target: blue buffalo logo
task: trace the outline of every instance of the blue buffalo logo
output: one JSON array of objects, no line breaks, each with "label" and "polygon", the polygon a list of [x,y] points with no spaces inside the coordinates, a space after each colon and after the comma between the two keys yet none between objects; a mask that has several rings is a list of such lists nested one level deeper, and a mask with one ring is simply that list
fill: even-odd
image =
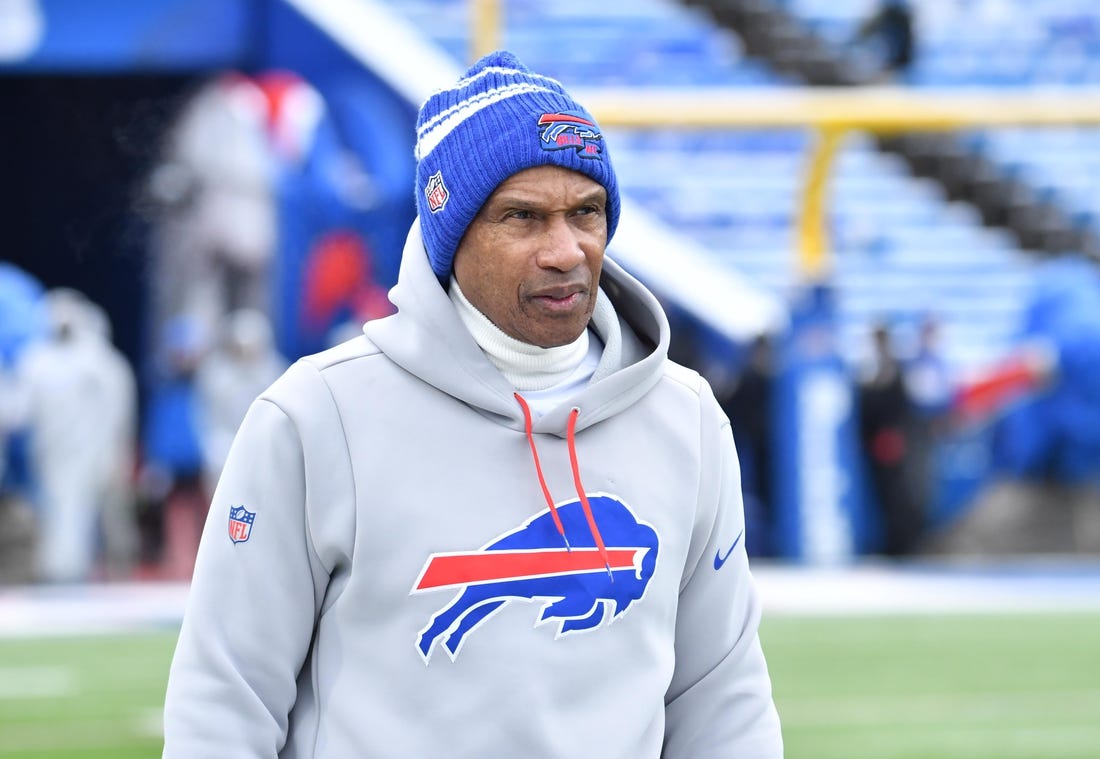
[{"label": "blue buffalo logo", "polygon": [[538,122],[542,147],[546,150],[554,150],[575,149],[580,157],[595,158],[600,157],[602,136],[595,122],[580,112],[566,112],[544,113],[539,117]]},{"label": "blue buffalo logo", "polygon": [[453,661],[471,632],[511,601],[544,602],[535,624],[557,623],[557,635],[591,631],[619,617],[644,596],[655,569],[658,551],[658,535],[650,525],[637,519],[629,507],[615,496],[599,493],[587,497],[605,543],[607,560],[597,549],[578,498],[556,506],[571,546],[565,547],[548,508],[477,551],[432,554],[425,563],[410,593],[457,590],[458,594],[430,619],[417,638],[416,645],[426,664],[440,641]]}]

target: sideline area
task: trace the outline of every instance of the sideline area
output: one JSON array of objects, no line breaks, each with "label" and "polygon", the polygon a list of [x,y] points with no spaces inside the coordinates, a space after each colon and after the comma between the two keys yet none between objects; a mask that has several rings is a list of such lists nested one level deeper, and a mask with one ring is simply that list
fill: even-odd
[{"label": "sideline area", "polygon": [[[926,614],[970,614],[1016,612],[1055,613],[1100,611],[1100,557],[1083,560],[1052,556],[1048,559],[1000,561],[955,560],[901,563],[865,563],[827,568],[817,568],[757,562],[753,570],[763,598],[766,615],[819,616]],[[0,638],[137,632],[178,627],[187,601],[187,582],[124,582],[104,584],[60,586],[0,586]]]},{"label": "sideline area", "polygon": [[845,567],[817,568],[761,564],[753,568],[764,600],[765,614],[818,616],[859,615],[1100,612],[1100,556],[1083,559],[1061,556],[1045,558],[1011,559],[949,559],[930,561],[866,563]]}]

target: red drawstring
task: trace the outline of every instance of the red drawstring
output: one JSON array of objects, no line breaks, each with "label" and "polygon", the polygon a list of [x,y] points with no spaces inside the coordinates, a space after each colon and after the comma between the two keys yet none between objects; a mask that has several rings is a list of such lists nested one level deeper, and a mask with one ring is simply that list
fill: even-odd
[{"label": "red drawstring", "polygon": [[575,443],[575,429],[580,410],[574,406],[570,413],[567,428],[567,442],[575,488],[582,505],[586,519],[600,555],[603,559],[609,576],[614,579],[610,564],[609,556],[581,481]]},{"label": "red drawstring", "polygon": [[[581,480],[575,442],[575,430],[580,408],[573,408],[568,419],[567,434],[567,443],[575,488],[583,509],[592,536],[610,577],[614,579],[610,564],[610,559]],[[513,394],[524,412],[525,432],[533,458],[540,486],[550,510],[555,525],[567,548],[571,548],[555,504],[545,481],[532,431],[532,416],[526,400],[518,393]]]},{"label": "red drawstring", "polygon": [[514,396],[520,404],[524,414],[525,426],[525,432],[533,458],[540,486],[550,510],[554,523],[568,550],[571,548],[558,512],[548,488],[541,467],[536,446],[534,441],[532,429],[532,416],[528,405],[524,398],[518,393],[514,393]]}]

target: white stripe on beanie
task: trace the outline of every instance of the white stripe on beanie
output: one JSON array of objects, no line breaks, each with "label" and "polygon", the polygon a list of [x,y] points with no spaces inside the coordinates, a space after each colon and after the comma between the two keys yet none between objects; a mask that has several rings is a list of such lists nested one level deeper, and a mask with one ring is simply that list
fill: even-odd
[{"label": "white stripe on beanie", "polygon": [[424,124],[418,131],[418,140],[416,148],[416,160],[423,160],[452,132],[469,118],[484,109],[507,98],[529,93],[544,92],[560,96],[559,92],[534,83],[515,83],[480,93],[443,111]]},{"label": "white stripe on beanie", "polygon": [[[530,87],[534,87],[538,90],[560,92],[560,90],[555,90],[536,83],[525,77],[523,81],[499,84],[491,89],[480,91],[475,91],[472,95],[441,111],[419,125],[418,131],[421,133],[430,128],[470,100],[505,88],[524,85]],[[468,87],[455,87],[438,91],[433,97],[438,98],[445,96],[449,93],[459,93]],[[514,78],[519,72],[510,70],[492,69],[496,71],[510,72]],[[473,77],[463,81],[470,83],[479,77]]]},{"label": "white stripe on beanie", "polygon": [[471,75],[464,77],[451,86],[439,88],[430,95],[428,101],[444,93],[463,89],[480,79],[490,75],[521,77],[526,80],[540,80],[557,89],[560,93],[564,94],[564,87],[558,80],[534,72],[499,66],[488,66]]}]

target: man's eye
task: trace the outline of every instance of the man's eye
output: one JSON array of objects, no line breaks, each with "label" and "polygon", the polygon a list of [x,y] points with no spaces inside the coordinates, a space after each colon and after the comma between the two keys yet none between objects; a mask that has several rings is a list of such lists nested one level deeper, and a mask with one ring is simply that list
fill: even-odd
[{"label": "man's eye", "polygon": [[522,219],[528,219],[532,218],[531,212],[526,210],[514,210],[509,213],[509,218]]}]

